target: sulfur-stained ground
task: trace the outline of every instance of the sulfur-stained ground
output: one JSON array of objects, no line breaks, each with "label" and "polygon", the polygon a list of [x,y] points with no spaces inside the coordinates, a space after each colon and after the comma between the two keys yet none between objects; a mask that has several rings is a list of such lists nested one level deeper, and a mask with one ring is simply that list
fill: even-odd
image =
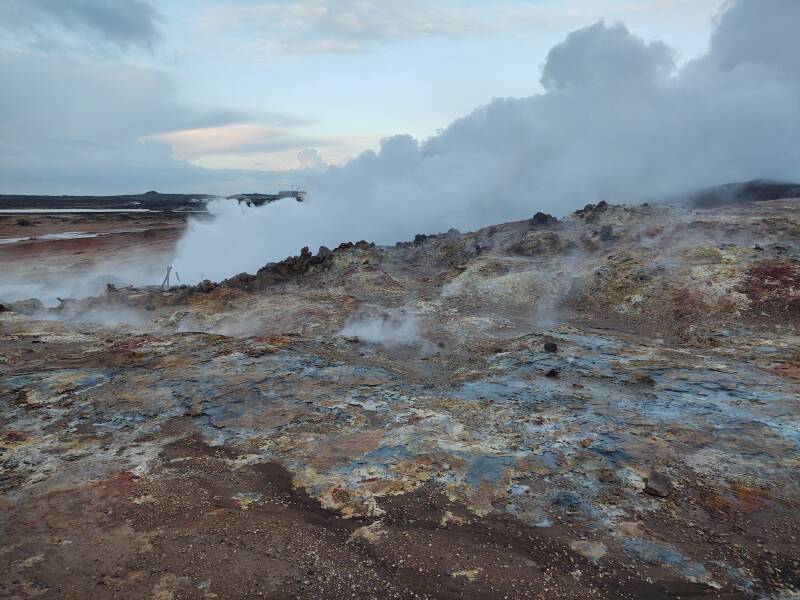
[{"label": "sulfur-stained ground", "polygon": [[[464,234],[453,232],[391,247],[359,245],[271,266],[255,276],[170,291],[121,289],[46,311],[0,311],[0,596],[15,598],[764,598],[797,598],[800,582],[800,203],[789,200],[696,211],[664,206],[591,206],[556,223],[544,216]],[[110,327],[114,313],[140,316]]]}]

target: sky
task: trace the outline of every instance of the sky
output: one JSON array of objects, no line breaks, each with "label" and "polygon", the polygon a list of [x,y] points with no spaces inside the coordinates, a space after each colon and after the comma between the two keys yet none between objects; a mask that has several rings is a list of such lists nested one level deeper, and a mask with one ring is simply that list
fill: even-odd
[{"label": "sky", "polygon": [[408,1],[370,0],[191,0],[0,0],[0,193],[103,194],[161,191],[229,194],[253,191],[269,192],[305,180],[330,165],[344,165],[397,134],[408,134],[421,143],[436,137],[458,119],[499,98],[527,98],[548,92],[542,73],[550,52],[573,31],[602,22],[610,26],[619,20],[644,40],[660,40],[669,47],[671,60],[679,67],[705,55],[723,0],[482,0]]}]

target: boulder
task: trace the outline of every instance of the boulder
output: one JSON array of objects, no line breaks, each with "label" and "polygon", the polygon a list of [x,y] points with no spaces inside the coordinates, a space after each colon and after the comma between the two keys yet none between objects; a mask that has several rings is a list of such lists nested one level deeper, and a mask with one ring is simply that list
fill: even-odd
[{"label": "boulder", "polygon": [[216,286],[214,283],[207,279],[205,279],[195,288],[199,292],[206,293],[210,292],[214,290]]},{"label": "boulder", "polygon": [[672,483],[668,477],[661,473],[656,471],[651,471],[645,481],[645,485],[644,492],[649,495],[660,498],[666,498],[672,493],[673,489]]},{"label": "boulder", "polygon": [[540,212],[537,212],[529,222],[531,225],[542,226],[547,226],[555,224],[558,222],[558,219],[548,214]]}]

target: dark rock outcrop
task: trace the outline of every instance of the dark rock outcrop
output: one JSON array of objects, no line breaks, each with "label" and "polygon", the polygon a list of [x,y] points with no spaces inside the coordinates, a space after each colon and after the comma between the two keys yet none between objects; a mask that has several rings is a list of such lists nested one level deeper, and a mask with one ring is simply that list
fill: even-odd
[{"label": "dark rock outcrop", "polygon": [[558,223],[558,219],[548,214],[540,212],[537,212],[529,221],[530,224],[534,226],[548,226],[553,225]]},{"label": "dark rock outcrop", "polygon": [[574,214],[578,216],[586,217],[600,213],[606,212],[611,206],[605,201],[601,201],[597,204],[587,204],[584,208],[576,210]]},{"label": "dark rock outcrop", "polygon": [[754,180],[742,183],[732,183],[705,189],[690,195],[685,204],[693,208],[710,208],[728,205],[742,204],[790,198],[800,198],[800,184],[795,183],[779,182],[764,180]]},{"label": "dark rock outcrop", "polygon": [[[307,273],[311,270],[323,270],[329,268],[333,260],[333,253],[327,247],[321,246],[317,255],[313,255],[307,246],[301,249],[299,256],[288,257],[282,261],[268,264],[263,267],[254,275],[243,273],[221,282],[221,286],[237,288],[247,291],[258,291],[277,284],[285,283]],[[348,242],[340,245],[337,251],[355,248],[359,245]],[[368,248],[371,246],[366,242],[358,242]]]},{"label": "dark rock outcrop", "polygon": [[644,492],[649,495],[660,498],[665,498],[671,495],[673,488],[672,482],[664,474],[654,471],[652,471],[645,481],[645,485]]},{"label": "dark rock outcrop", "polygon": [[207,279],[206,279],[196,286],[195,290],[202,293],[207,293],[213,291],[217,287],[216,284]]}]

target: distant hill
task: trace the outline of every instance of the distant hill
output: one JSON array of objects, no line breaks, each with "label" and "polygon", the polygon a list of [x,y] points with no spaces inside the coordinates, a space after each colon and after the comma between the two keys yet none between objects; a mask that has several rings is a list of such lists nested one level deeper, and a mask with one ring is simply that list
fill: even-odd
[{"label": "distant hill", "polygon": [[[104,196],[87,196],[9,195],[0,195],[0,209],[144,209],[158,211],[203,210],[206,202],[216,197],[208,194],[167,194],[151,191],[141,194]],[[800,198],[800,184],[765,180],[755,180],[746,182],[725,184],[704,189],[685,195],[681,203],[694,208],[709,208],[728,205],[788,198]],[[259,193],[241,196],[258,196]]]},{"label": "distant hill", "polygon": [[686,204],[694,208],[709,208],[728,205],[791,198],[800,198],[800,184],[765,180],[755,180],[747,182],[727,184],[704,189],[689,195]]},{"label": "distant hill", "polygon": [[195,210],[204,208],[206,202],[215,197],[207,194],[164,194],[154,191],[150,191],[142,194],[106,196],[65,196],[27,195],[0,195],[0,209],[143,209],[163,211]]}]

